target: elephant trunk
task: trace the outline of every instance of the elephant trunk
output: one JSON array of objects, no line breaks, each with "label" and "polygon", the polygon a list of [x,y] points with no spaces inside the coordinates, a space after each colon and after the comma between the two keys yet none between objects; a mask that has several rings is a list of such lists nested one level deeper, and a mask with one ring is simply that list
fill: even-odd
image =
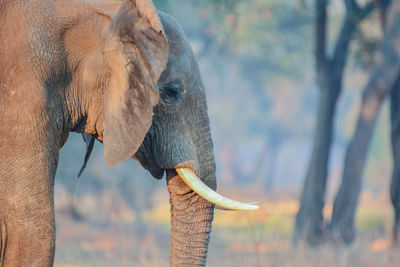
[{"label": "elephant trunk", "polygon": [[[205,266],[206,262],[208,247],[214,214],[214,204],[205,199],[190,188],[174,170],[175,177],[168,180],[168,190],[170,194],[171,216],[170,264],[172,266]],[[204,101],[198,104],[202,108],[190,117],[197,118],[190,128],[192,140],[194,145],[192,152],[195,164],[187,164],[187,167],[199,175],[200,179],[211,189],[216,190],[216,168],[213,150],[213,144],[210,131],[208,116],[206,113],[207,108],[204,97]],[[173,168],[185,167],[185,163],[181,163]]]},{"label": "elephant trunk", "polygon": [[214,205],[200,196],[189,188],[178,176],[176,176],[168,181],[168,190],[170,193],[171,215],[171,230],[170,253],[170,266],[205,266],[207,254],[208,244],[212,227],[212,223],[214,211]]}]

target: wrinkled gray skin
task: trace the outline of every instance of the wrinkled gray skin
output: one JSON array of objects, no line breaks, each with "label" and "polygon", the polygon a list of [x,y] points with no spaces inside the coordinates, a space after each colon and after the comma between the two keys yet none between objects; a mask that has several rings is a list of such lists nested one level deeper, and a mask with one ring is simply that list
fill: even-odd
[{"label": "wrinkled gray skin", "polygon": [[[155,107],[152,125],[141,147],[135,155],[143,165],[155,178],[161,178],[163,171],[167,170],[167,180],[170,184],[169,187],[172,218],[171,227],[171,249],[170,262],[175,265],[200,265],[205,264],[207,248],[213,215],[213,205],[186,187],[181,187],[181,178],[174,178],[176,185],[170,180],[177,174],[173,169],[178,166],[191,168],[200,174],[200,178],[211,188],[216,189],[215,164],[208,117],[205,91],[195,57],[178,23],[171,17],[163,13],[159,13],[169,42],[169,54],[167,68],[162,74],[158,83],[160,90],[160,103]],[[175,92],[169,88],[176,83],[181,85]],[[175,186],[181,188],[176,190]]]},{"label": "wrinkled gray skin", "polygon": [[[0,4],[0,64],[0,266],[53,266],[55,243],[54,199],[54,178],[58,162],[59,150],[67,140],[70,131],[94,135],[99,141],[104,142],[106,161],[111,164],[120,163],[129,152],[158,179],[166,172],[171,205],[171,244],[170,263],[174,266],[201,266],[205,264],[214,206],[196,194],[177,177],[174,168],[187,167],[198,173],[201,179],[212,188],[216,188],[215,169],[204,88],[196,61],[181,29],[174,19],[165,14],[160,15],[169,44],[168,65],[160,77],[164,47],[162,36],[156,25],[148,25],[149,9],[140,10],[138,28],[128,29],[126,23],[136,21],[135,6],[125,3],[114,2],[94,6],[90,4],[36,0],[15,4],[11,0]],[[107,47],[104,58],[96,45],[100,42],[122,38],[130,35],[147,58],[136,56],[137,49],[130,48],[131,39],[126,39],[121,43]],[[120,55],[126,56],[130,63],[116,69],[124,71],[128,67],[130,76],[124,76],[112,68],[122,61]],[[158,79],[159,97],[149,87]],[[124,88],[121,78],[128,77],[129,88]],[[122,45],[122,51],[114,55],[112,51]],[[111,32],[102,30],[110,24],[111,17]],[[115,95],[122,88],[128,90]],[[114,102],[120,96],[123,102]],[[110,68],[102,67],[105,61]],[[147,117],[153,111],[152,120]],[[152,109],[156,99],[159,103]],[[139,144],[140,149],[131,149]]]}]

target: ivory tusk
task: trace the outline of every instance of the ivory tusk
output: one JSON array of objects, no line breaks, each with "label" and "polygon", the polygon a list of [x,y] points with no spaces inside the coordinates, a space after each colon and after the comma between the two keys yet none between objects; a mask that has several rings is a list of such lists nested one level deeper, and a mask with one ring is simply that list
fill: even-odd
[{"label": "ivory tusk", "polygon": [[217,209],[230,210],[255,210],[259,208],[256,202],[243,203],[230,199],[219,194],[211,189],[198,178],[196,174],[194,174],[192,170],[188,168],[176,168],[177,173],[181,178],[191,189],[204,198],[209,201],[215,204]]},{"label": "ivory tusk", "polygon": [[[235,211],[229,208],[222,207],[222,206],[217,205],[216,204],[215,209],[222,210],[226,210]],[[252,202],[247,202],[244,204],[252,205],[254,206],[255,204],[258,208],[258,202],[254,201]]]}]

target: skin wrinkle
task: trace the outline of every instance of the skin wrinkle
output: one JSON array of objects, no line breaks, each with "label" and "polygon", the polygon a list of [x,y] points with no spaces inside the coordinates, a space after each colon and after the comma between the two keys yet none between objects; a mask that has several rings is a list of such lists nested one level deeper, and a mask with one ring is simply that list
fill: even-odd
[{"label": "skin wrinkle", "polygon": [[[207,245],[205,248],[203,243],[208,244],[209,240],[209,234],[211,231],[211,222],[213,218],[213,209],[210,209],[211,204],[192,191],[190,194],[178,195],[171,193],[170,197],[172,218],[171,231],[172,235],[171,240],[171,250],[180,252],[173,255],[170,260],[172,265],[177,266],[197,265],[204,266],[205,264],[205,256],[207,253]],[[197,203],[198,207],[191,212],[193,207],[191,203]],[[198,221],[207,222],[204,224],[199,224]],[[188,241],[187,235],[191,235],[191,237]],[[170,192],[170,185],[168,188]]]}]

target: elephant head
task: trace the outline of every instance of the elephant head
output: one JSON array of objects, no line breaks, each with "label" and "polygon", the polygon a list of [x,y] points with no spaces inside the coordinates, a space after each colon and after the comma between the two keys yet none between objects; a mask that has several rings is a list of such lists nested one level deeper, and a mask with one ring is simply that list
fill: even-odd
[{"label": "elephant head", "polygon": [[[206,257],[214,206],[211,202],[232,209],[252,209],[256,207],[228,200],[212,191],[216,189],[215,163],[207,109],[205,89],[201,77],[197,62],[189,44],[178,22],[170,16],[162,12],[158,12],[168,41],[169,50],[167,67],[162,73],[157,83],[159,94],[159,103],[154,107],[151,126],[138,150],[133,157],[157,179],[161,179],[165,172],[170,194],[171,211],[172,215],[171,232],[171,249],[170,260],[172,265],[204,265]],[[88,145],[88,151],[90,156],[92,138],[83,137]],[[222,198],[226,201],[217,201]],[[213,198],[213,194],[218,196]]]},{"label": "elephant head", "polygon": [[166,174],[170,196],[172,220],[171,229],[171,254],[170,261],[172,265],[204,265],[213,215],[214,203],[226,208],[253,209],[257,206],[234,202],[216,194],[215,164],[204,89],[197,64],[190,47],[176,20],[161,12],[159,16],[150,0],[95,2],[31,0],[16,3],[10,1],[0,7],[0,19],[2,24],[0,38],[0,148],[0,264],[15,266],[51,266],[54,256],[55,239],[53,187],[59,152],[71,131],[87,134],[95,137],[104,144],[105,160],[108,165],[114,165],[134,157],[157,179]]},{"label": "elephant head", "polygon": [[207,186],[216,190],[215,164],[207,110],[205,89],[201,79],[199,69],[192,51],[178,23],[171,17],[163,13],[159,13],[169,44],[169,50],[168,63],[158,82],[160,97],[159,103],[155,106],[152,124],[141,146],[135,156],[141,163],[156,178],[160,179],[165,171],[170,195],[171,213],[171,244],[170,263],[175,266],[204,265],[205,263],[214,205],[200,196],[184,183],[182,179],[177,175],[176,168],[188,168],[198,175]]}]

